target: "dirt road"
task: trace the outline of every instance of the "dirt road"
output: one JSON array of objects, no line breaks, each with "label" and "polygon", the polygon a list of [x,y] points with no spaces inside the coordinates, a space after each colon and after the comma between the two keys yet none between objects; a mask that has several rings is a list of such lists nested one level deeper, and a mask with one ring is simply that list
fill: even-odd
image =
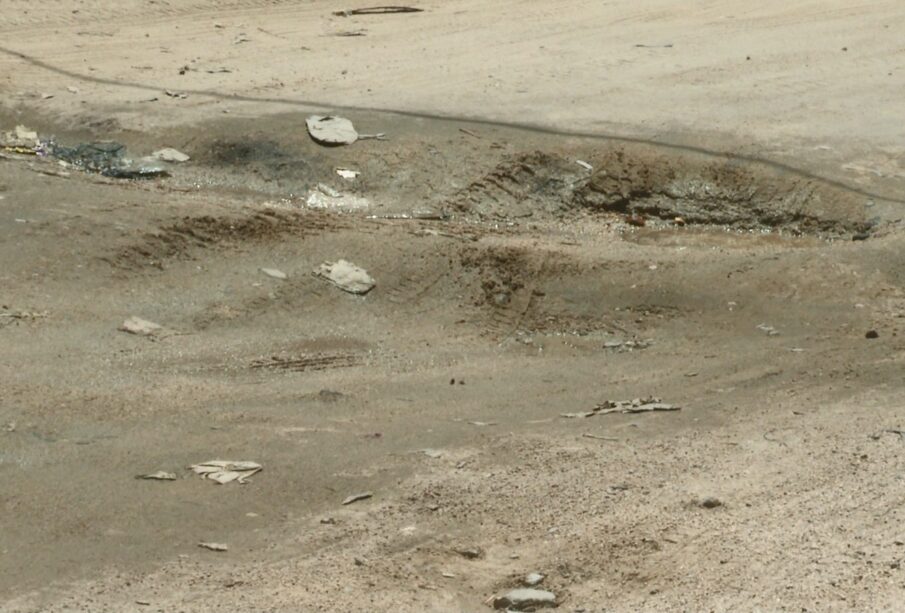
[{"label": "dirt road", "polygon": [[[22,122],[64,145],[112,138],[140,157],[166,145],[192,156],[162,180],[120,181],[6,149],[0,158],[0,505],[0,611],[482,611],[534,571],[565,611],[895,610],[904,597],[902,503],[905,238],[901,223],[905,177],[902,31],[905,11],[895,3],[742,2],[434,2],[421,13],[343,18],[336,2],[20,2],[0,15],[0,133]],[[388,135],[337,148],[320,147],[304,131],[309,113],[342,110],[362,133]],[[367,295],[350,295],[311,273],[340,258],[364,267],[377,283]],[[201,480],[186,467],[212,459],[256,461],[265,468],[244,485]],[[678,410],[606,414],[595,407],[651,395]],[[132,315],[163,326],[149,338],[117,330]],[[135,479],[156,470],[175,474],[173,481]],[[198,547],[203,541],[227,544],[225,553]],[[350,181],[337,168],[361,172]]]}]

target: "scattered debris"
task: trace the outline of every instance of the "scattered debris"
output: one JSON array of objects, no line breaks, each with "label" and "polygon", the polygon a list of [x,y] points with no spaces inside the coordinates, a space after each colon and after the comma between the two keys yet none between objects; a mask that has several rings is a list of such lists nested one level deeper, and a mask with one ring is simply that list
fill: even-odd
[{"label": "scattered debris", "polygon": [[173,163],[182,163],[190,160],[190,156],[173,148],[164,148],[152,153],[151,157],[161,161]]},{"label": "scattered debris", "polygon": [[338,191],[328,185],[322,183],[318,183],[317,188],[320,192],[332,198],[341,198],[342,194]]},{"label": "scattered debris", "polygon": [[132,316],[124,321],[118,329],[125,332],[132,334],[144,336],[151,336],[162,330],[162,326],[153,322],[140,318],[136,316]]},{"label": "scattered debris", "polygon": [[442,452],[438,450],[428,448],[421,450],[422,453],[430,458],[436,459],[442,457]]},{"label": "scattered debris", "polygon": [[875,339],[879,337],[879,333],[875,330],[870,330],[865,333],[865,338],[868,339]]},{"label": "scattered debris", "polygon": [[251,41],[245,33],[240,33],[233,39],[232,44],[236,45],[237,44],[245,43]]},{"label": "scattered debris", "polygon": [[73,94],[78,94],[80,90],[76,87],[72,86],[67,86],[67,91]]},{"label": "scattered debris", "polygon": [[136,478],[146,480],[162,480],[166,481],[178,479],[176,475],[177,474],[163,471],[158,471],[156,472],[137,476]]},{"label": "scattered debris", "polygon": [[472,136],[473,138],[482,139],[482,137],[478,134],[470,130],[463,128],[459,128],[459,131],[469,136]]},{"label": "scattered debris", "polygon": [[635,48],[673,48],[672,42],[667,44],[635,44]]},{"label": "scattered debris", "polygon": [[150,606],[151,602],[150,601],[142,600],[136,600],[135,603],[136,605],[145,606]]},{"label": "scattered debris", "polygon": [[324,517],[319,520],[320,524],[327,525],[334,525],[337,523],[335,518],[331,517]]},{"label": "scattered debris", "polygon": [[376,284],[373,278],[363,269],[345,260],[341,259],[335,262],[326,262],[317,269],[314,274],[327,280],[346,292],[362,295],[368,293]]},{"label": "scattered debris", "polygon": [[586,438],[591,438],[591,439],[608,441],[617,442],[620,440],[614,437],[609,437],[597,435],[589,433],[584,433],[582,436]]},{"label": "scattered debris", "polygon": [[[34,154],[39,146],[40,142],[37,132],[30,129],[23,125],[17,125],[14,130],[0,134],[0,145],[6,150],[16,153],[30,153]],[[25,151],[17,151],[22,148]]]},{"label": "scattered debris", "polygon": [[366,36],[367,30],[363,29],[357,29],[359,30],[344,31],[338,32],[334,34],[334,36],[341,37],[353,37]]},{"label": "scattered debris", "polygon": [[150,158],[143,159],[135,162],[125,156],[125,146],[115,142],[93,142],[79,145],[75,147],[65,147],[50,143],[49,153],[55,157],[85,171],[96,172],[107,177],[126,179],[143,179],[169,176],[169,172]]},{"label": "scattered debris", "polygon": [[582,160],[575,160],[576,164],[577,164],[585,169],[589,171],[593,171],[593,166],[587,162],[586,162]]},{"label": "scattered debris", "polygon": [[423,9],[405,6],[380,6],[374,7],[334,11],[333,15],[345,17],[364,15],[391,14],[412,13],[423,12]]},{"label": "scattered debris", "polygon": [[224,552],[228,551],[228,546],[222,543],[208,542],[199,542],[197,546],[213,551],[220,552]]},{"label": "scattered debris", "polygon": [[364,492],[362,493],[354,494],[349,496],[342,501],[342,505],[347,505],[363,500],[373,497],[373,492]]},{"label": "scattered debris", "polygon": [[442,576],[445,578],[455,578],[456,576],[455,574],[448,572],[442,572],[441,575]]},{"label": "scattered debris", "polygon": [[546,576],[537,572],[532,572],[527,575],[523,580],[523,584],[529,587],[533,587],[542,583]]},{"label": "scattered debris", "polygon": [[608,341],[604,342],[603,347],[605,349],[615,350],[618,352],[630,352],[636,349],[645,349],[651,346],[654,342],[650,339],[642,340],[633,340],[624,341],[618,340]]},{"label": "scattered debris", "polygon": [[190,466],[191,470],[207,479],[213,480],[219,484],[225,484],[234,481],[240,484],[245,484],[248,478],[264,469],[260,464],[250,461],[231,461],[214,460]]},{"label": "scattered debris", "polygon": [[330,146],[349,145],[357,141],[359,136],[351,121],[342,117],[313,115],[307,118],[306,122],[309,134],[314,140],[320,144]]},{"label": "scattered debris", "polygon": [[682,407],[664,403],[659,398],[651,397],[642,399],[638,398],[632,400],[618,401],[606,401],[598,405],[591,411],[568,413],[562,413],[560,417],[569,418],[585,418],[600,415],[616,413],[638,413],[662,411],[678,411]]},{"label": "scattered debris", "polygon": [[762,323],[756,326],[757,329],[762,331],[769,336],[778,336],[779,332],[775,328],[764,323]]},{"label": "scattered debris", "polygon": [[260,268],[261,272],[270,277],[281,280],[284,280],[288,278],[287,274],[277,269],[269,268]]},{"label": "scattered debris", "polygon": [[358,134],[358,140],[375,140],[384,141],[388,140],[385,133],[377,133],[375,134]]},{"label": "scattered debris", "polygon": [[900,438],[900,440],[905,441],[905,430],[893,429],[884,429],[877,433],[868,436],[873,440],[879,440],[884,433],[897,434]]},{"label": "scattered debris", "polygon": [[528,611],[545,607],[555,607],[557,604],[555,595],[550,591],[527,588],[519,588],[510,591],[503,596],[497,597],[493,600],[493,607],[496,609],[504,609],[518,611]]},{"label": "scattered debris", "polygon": [[4,426],[3,430],[8,433],[12,433],[16,431],[17,426],[16,422],[9,422]]},{"label": "scattered debris", "polygon": [[699,503],[702,508],[710,509],[719,507],[723,505],[722,501],[714,497],[707,497]]},{"label": "scattered debris", "polygon": [[165,90],[164,92],[167,96],[176,98],[181,99],[185,99],[189,96],[186,94],[181,92],[170,90]]},{"label": "scattered debris", "polygon": [[470,560],[474,560],[483,558],[485,554],[481,548],[477,547],[462,547],[454,549],[454,552],[463,557]]},{"label": "scattered debris", "polygon": [[332,390],[327,389],[323,389],[318,392],[318,399],[325,402],[337,402],[345,395],[340,392]]},{"label": "scattered debris", "polygon": [[344,194],[333,189],[328,186],[323,187],[331,193],[337,194],[334,196],[328,195],[325,191],[318,188],[310,191],[306,200],[306,205],[311,208],[319,209],[365,210],[371,208],[371,202],[366,198],[350,194]]},{"label": "scattered debris", "polygon": [[469,421],[466,423],[479,427],[486,427],[493,426],[497,425],[497,422],[493,422],[473,421]]},{"label": "scattered debris", "polygon": [[339,168],[335,170],[337,174],[344,179],[349,180],[354,180],[360,175],[360,171],[353,170],[344,168]]}]

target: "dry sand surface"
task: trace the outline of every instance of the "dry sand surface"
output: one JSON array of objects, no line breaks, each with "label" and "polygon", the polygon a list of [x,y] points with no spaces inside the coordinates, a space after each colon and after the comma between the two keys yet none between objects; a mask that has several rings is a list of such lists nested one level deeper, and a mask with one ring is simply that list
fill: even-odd
[{"label": "dry sand surface", "polygon": [[[0,153],[0,610],[6,612],[485,611],[536,571],[562,611],[896,611],[905,603],[905,394],[905,318],[905,46],[902,2],[784,1],[425,1],[418,13],[358,16],[332,14],[358,6],[320,0],[0,2],[0,133],[23,123],[62,146],[113,139],[136,157],[170,146],[191,156],[163,178],[124,181],[5,147]],[[339,112],[372,138],[325,148],[308,137],[305,118]],[[205,481],[187,467],[213,459],[255,461],[264,467],[244,484]],[[350,294],[313,272],[340,259],[362,266],[377,284],[368,293]],[[147,336],[118,329],[132,316],[159,325]],[[612,401],[633,400],[651,412],[611,412]],[[161,470],[173,480],[135,479]]]}]

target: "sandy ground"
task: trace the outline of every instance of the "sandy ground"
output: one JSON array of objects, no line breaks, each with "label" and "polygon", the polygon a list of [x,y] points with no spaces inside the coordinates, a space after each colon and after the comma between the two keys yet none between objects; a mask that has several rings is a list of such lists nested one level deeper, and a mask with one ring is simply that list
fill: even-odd
[{"label": "sandy ground", "polygon": [[[123,182],[6,151],[0,159],[0,468],[0,611],[482,611],[533,571],[566,611],[893,611],[904,599],[902,507],[905,236],[900,219],[905,197],[905,52],[901,40],[905,11],[899,3],[789,2],[426,2],[422,14],[337,17],[338,2],[66,1],[4,6],[0,20],[0,132],[22,122],[65,144],[115,138],[138,156],[169,145],[193,156],[163,180]],[[351,117],[361,131],[389,136],[340,148],[321,148],[304,133],[307,114],[332,109]],[[365,297],[347,294],[311,273],[322,263],[343,258],[365,267],[378,283]],[[203,482],[185,467],[214,458],[259,461],[265,468],[246,485]],[[574,416],[607,401],[651,396],[682,409],[668,412]],[[131,315],[154,321],[164,329],[147,338],[116,330]],[[308,194],[345,191],[337,210],[311,209]],[[173,482],[133,478],[159,469],[177,474]],[[226,553],[198,548],[199,541],[228,544]],[[353,182],[338,177],[337,167],[362,171]],[[372,497],[343,506],[347,496],[365,492]]]}]

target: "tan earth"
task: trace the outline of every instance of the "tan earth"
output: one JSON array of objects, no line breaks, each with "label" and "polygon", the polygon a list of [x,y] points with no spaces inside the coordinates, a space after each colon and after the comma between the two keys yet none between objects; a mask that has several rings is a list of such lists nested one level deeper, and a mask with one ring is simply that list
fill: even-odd
[{"label": "tan earth", "polygon": [[[900,2],[761,2],[430,0],[416,13],[342,16],[333,12],[368,5],[282,0],[11,0],[0,5],[0,133],[28,125],[60,156],[81,142],[117,140],[136,159],[168,146],[192,156],[161,178],[121,180],[8,146],[0,149],[0,606],[3,612],[486,611],[535,571],[562,611],[897,611],[905,600],[905,253],[905,45],[905,6]],[[348,116],[365,138],[349,146],[322,147],[305,132],[309,114]],[[203,480],[188,467],[214,459],[259,462],[264,468],[242,484]],[[314,271],[340,259],[364,268],[377,285],[365,294],[349,294]],[[146,336],[118,329],[133,316],[161,326]],[[623,413],[606,408],[632,398],[643,408],[673,409]],[[174,480],[135,479],[161,470]]]}]

